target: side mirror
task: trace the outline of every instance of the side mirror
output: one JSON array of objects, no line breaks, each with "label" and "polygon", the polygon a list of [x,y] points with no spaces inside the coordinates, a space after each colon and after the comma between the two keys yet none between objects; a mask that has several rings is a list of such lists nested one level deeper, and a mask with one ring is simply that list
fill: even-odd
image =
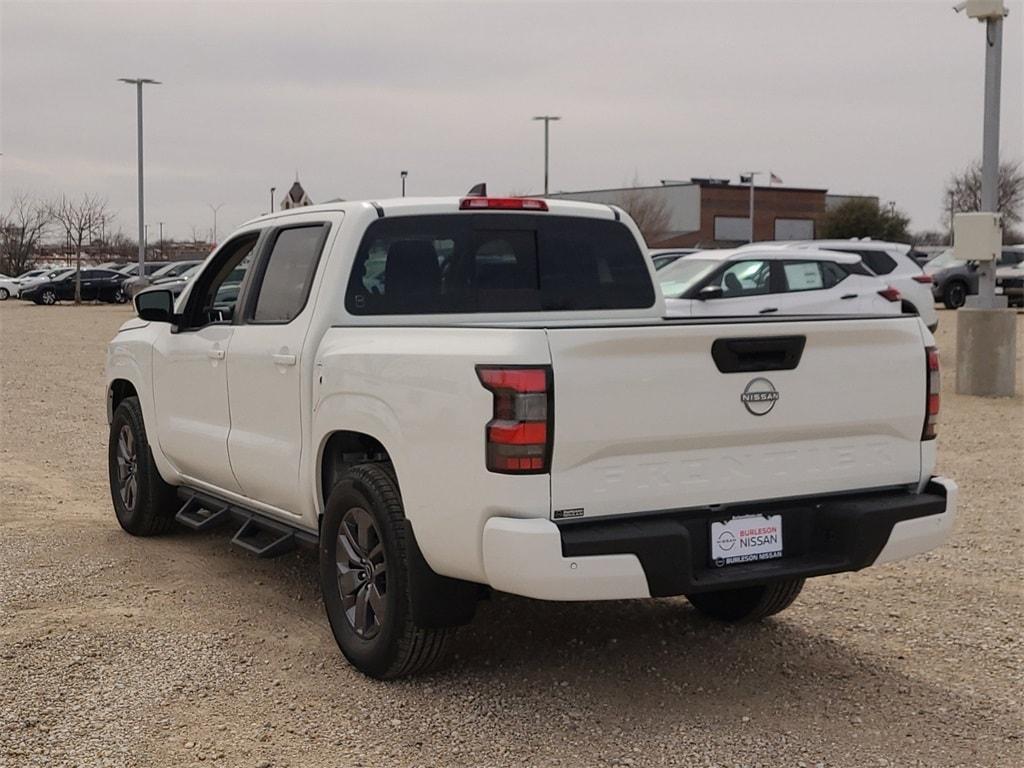
[{"label": "side mirror", "polygon": [[717,285],[708,285],[701,289],[697,294],[697,298],[702,301],[720,298],[723,296],[723,290],[721,286]]},{"label": "side mirror", "polygon": [[174,299],[171,290],[161,289],[141,291],[135,297],[134,301],[137,313],[141,319],[152,322],[172,322]]}]

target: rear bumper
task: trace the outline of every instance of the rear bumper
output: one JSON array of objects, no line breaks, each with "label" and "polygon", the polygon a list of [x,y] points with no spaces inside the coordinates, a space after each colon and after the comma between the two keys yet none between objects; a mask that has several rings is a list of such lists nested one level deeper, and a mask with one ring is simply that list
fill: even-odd
[{"label": "rear bumper", "polygon": [[[957,485],[946,478],[933,478],[921,494],[891,491],[738,505],[723,509],[703,509],[557,524],[545,519],[490,518],[483,531],[483,557],[488,583],[497,590],[547,600],[591,600],[670,596],[741,587],[773,581],[858,570],[868,566],[910,557],[938,547],[948,538],[955,517]],[[749,514],[782,514],[784,555],[773,560],[718,567],[710,559],[709,522]]]}]

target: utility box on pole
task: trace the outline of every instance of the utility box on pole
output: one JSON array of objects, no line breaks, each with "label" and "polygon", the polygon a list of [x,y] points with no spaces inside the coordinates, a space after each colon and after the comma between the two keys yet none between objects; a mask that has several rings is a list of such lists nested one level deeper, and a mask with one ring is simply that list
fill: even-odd
[{"label": "utility box on pole", "polygon": [[1001,251],[1002,238],[1001,215],[997,213],[983,212],[959,213],[954,216],[953,223],[954,234],[953,249],[955,258],[964,261],[991,262],[997,260]]}]

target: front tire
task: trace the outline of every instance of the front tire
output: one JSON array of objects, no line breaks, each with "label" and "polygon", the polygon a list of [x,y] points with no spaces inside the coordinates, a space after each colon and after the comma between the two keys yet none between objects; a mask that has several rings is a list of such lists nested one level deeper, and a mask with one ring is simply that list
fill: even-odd
[{"label": "front tire", "polygon": [[351,664],[366,675],[380,679],[393,679],[434,669],[445,661],[453,629],[425,629],[416,625],[412,617],[404,510],[396,480],[381,464],[362,464],[349,469],[331,492],[321,526],[319,554],[321,590],[331,628],[340,649]]},{"label": "front tire", "polygon": [[700,612],[717,620],[732,623],[753,622],[778,613],[790,606],[801,592],[805,579],[794,579],[745,588],[731,589],[687,595],[689,602]]},{"label": "front tire", "polygon": [[10,297],[10,293],[8,289],[0,286],[0,301],[6,301]]},{"label": "front tire", "polygon": [[943,304],[948,309],[957,309],[965,305],[968,292],[966,284],[959,280],[955,280],[948,283],[943,290]]},{"label": "front tire", "polygon": [[55,305],[57,302],[57,297],[55,291],[48,289],[42,292],[39,299],[39,303],[49,306]]},{"label": "front tire", "polygon": [[127,397],[119,404],[114,413],[108,440],[108,470],[112,501],[118,522],[125,531],[136,536],[151,536],[165,532],[173,526],[177,507],[174,489],[161,478],[155,465],[146,434],[140,403],[136,397]]}]

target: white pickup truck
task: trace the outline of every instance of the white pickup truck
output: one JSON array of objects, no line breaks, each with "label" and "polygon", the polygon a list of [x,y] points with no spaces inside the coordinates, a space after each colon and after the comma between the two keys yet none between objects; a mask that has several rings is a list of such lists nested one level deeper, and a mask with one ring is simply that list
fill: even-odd
[{"label": "white pickup truck", "polygon": [[442,659],[454,626],[468,622],[487,588],[548,600],[600,600],[685,595],[698,610],[725,621],[756,620],[790,606],[807,577],[854,570],[924,552],[941,544],[952,527],[957,485],[934,475],[939,362],[928,329],[913,316],[747,317],[668,320],[637,228],[620,209],[596,204],[515,198],[469,197],[328,204],[267,215],[243,225],[213,253],[176,302],[167,290],[151,289],[135,297],[139,317],[125,323],[108,347],[109,481],[117,519],[128,533],[151,536],[177,524],[200,530],[235,522],[234,542],[263,557],[303,544],[318,548],[322,594],[331,627],[346,658],[367,675],[388,679],[432,667]]}]

